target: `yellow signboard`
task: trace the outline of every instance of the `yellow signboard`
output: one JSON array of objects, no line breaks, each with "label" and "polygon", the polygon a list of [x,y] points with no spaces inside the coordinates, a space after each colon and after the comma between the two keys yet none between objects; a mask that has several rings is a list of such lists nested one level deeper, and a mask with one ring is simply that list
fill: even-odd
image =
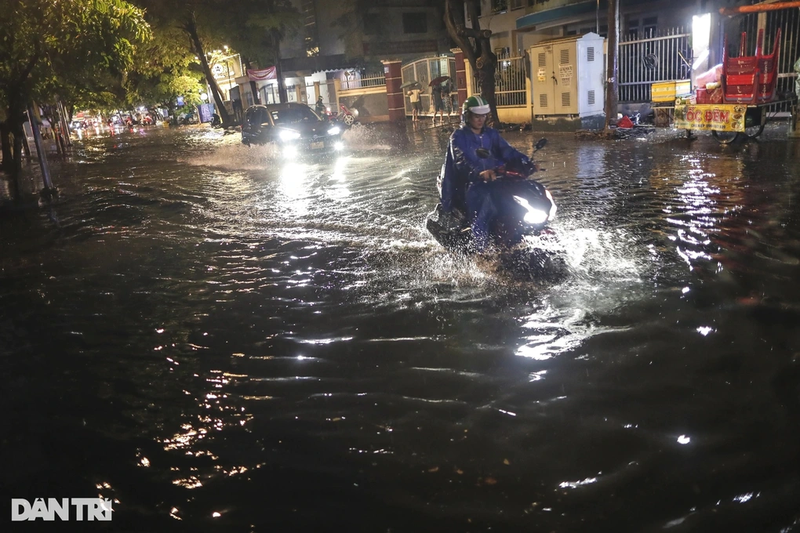
[{"label": "yellow signboard", "polygon": [[747,108],[745,105],[733,104],[699,104],[697,105],[676,105],[674,113],[674,126],[681,129],[726,131],[733,132],[745,132],[745,116]]}]

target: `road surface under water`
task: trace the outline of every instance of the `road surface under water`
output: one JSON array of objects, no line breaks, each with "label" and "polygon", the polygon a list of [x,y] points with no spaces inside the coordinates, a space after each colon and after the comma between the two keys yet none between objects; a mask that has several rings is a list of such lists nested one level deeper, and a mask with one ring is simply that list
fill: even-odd
[{"label": "road surface under water", "polygon": [[[800,145],[778,133],[753,143],[723,146],[703,134],[694,143],[668,134],[648,140],[601,141],[556,134],[537,156],[547,171],[537,176],[552,190],[560,211],[554,225],[569,272],[563,280],[524,279],[480,261],[448,254],[424,231],[424,218],[437,201],[434,185],[448,135],[443,128],[404,132],[358,125],[344,136],[351,148],[342,156],[282,158],[273,147],[245,148],[237,138],[202,128],[147,130],[77,141],[72,159],[52,166],[63,198],[52,214],[32,211],[2,215],[0,266],[0,377],[3,495],[15,498],[101,496],[114,499],[113,531],[675,531],[797,531],[800,517],[800,276]],[[513,145],[529,153],[538,135],[507,134]]]}]

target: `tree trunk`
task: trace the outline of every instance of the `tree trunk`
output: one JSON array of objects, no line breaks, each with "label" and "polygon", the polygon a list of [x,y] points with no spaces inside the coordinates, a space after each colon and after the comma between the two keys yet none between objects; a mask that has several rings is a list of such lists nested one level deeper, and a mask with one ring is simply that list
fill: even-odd
[{"label": "tree trunk", "polygon": [[12,169],[12,161],[13,161],[9,121],[2,121],[0,124],[0,144],[2,147],[2,170],[7,171],[10,173]]},{"label": "tree trunk", "polygon": [[216,105],[216,109],[225,127],[233,125],[220,96],[220,90],[212,73],[209,65],[197,30],[196,23],[193,16],[183,27],[190,37],[196,54],[200,61],[203,72],[210,87]]},{"label": "tree trunk", "polygon": [[9,92],[9,96],[6,119],[1,129],[2,136],[3,169],[9,174],[17,191],[18,189],[18,181],[21,174],[22,160],[22,148],[24,137],[25,108],[22,104],[22,95],[13,90]]},{"label": "tree trunk", "polygon": [[496,126],[499,124],[499,118],[496,106],[495,85],[495,81],[494,77],[496,69],[496,55],[489,50],[488,38],[486,43],[482,46],[483,50],[482,56],[478,58],[477,62],[479,69],[479,75],[481,91],[481,95],[486,99],[490,106],[492,123]]},{"label": "tree trunk", "polygon": [[608,45],[606,90],[605,111],[605,130],[608,131],[611,125],[616,123],[617,119],[618,99],[618,66],[619,44],[619,0],[609,0],[608,9]]},{"label": "tree trunk", "polygon": [[[495,85],[494,77],[496,69],[497,59],[491,48],[490,39],[492,32],[488,30],[481,30],[478,20],[478,3],[474,0],[459,1],[455,0],[446,0],[445,7],[444,22],[449,34],[461,49],[472,68],[473,72],[478,77],[482,95],[490,105],[492,121],[495,125],[499,123],[499,119],[496,108]],[[463,8],[465,4],[474,27],[466,28],[459,15],[457,15],[459,7]]]},{"label": "tree trunk", "polygon": [[[250,82],[251,93],[253,97],[253,104],[257,105],[262,103],[259,95],[256,81],[250,79],[249,84]],[[249,59],[245,59],[245,67],[247,71],[253,68]],[[239,96],[244,100],[243,95]]]}]

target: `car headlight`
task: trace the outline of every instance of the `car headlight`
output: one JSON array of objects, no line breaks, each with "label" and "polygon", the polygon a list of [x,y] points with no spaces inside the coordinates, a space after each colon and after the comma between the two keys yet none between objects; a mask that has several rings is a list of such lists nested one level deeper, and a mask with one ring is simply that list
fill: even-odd
[{"label": "car headlight", "polygon": [[528,224],[535,225],[540,225],[546,223],[549,216],[547,212],[532,207],[526,199],[518,196],[513,196],[513,199],[521,206],[526,209],[526,213],[523,218],[523,221]]},{"label": "car headlight", "polygon": [[291,141],[299,139],[302,135],[298,132],[293,130],[282,130],[279,134],[280,139],[285,142]]},{"label": "car headlight", "polygon": [[281,153],[284,158],[295,158],[298,154],[298,150],[296,145],[288,145],[283,147]]},{"label": "car headlight", "polygon": [[340,141],[339,141],[334,144],[334,150],[339,151],[343,150],[344,148],[344,143]]},{"label": "car headlight", "polygon": [[333,126],[327,131],[328,135],[338,135],[341,131],[341,129],[337,126]]}]

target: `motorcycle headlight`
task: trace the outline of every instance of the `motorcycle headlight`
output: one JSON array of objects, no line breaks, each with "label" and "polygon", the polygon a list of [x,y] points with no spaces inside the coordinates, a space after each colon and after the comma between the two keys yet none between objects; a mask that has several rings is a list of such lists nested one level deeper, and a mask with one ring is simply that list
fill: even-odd
[{"label": "motorcycle headlight", "polygon": [[533,225],[540,225],[545,223],[548,219],[548,213],[541,210],[535,209],[529,209],[527,213],[524,215],[523,220],[525,223]]},{"label": "motorcycle headlight", "polygon": [[533,225],[540,225],[548,221],[549,214],[542,210],[532,207],[526,199],[518,196],[513,196],[513,199],[526,210],[523,220],[525,223]]},{"label": "motorcycle headlight", "polygon": [[333,126],[327,131],[328,135],[338,135],[341,131],[341,129],[337,126]]},{"label": "motorcycle headlight", "polygon": [[302,135],[298,132],[293,130],[282,130],[279,134],[280,139],[284,142],[287,142],[299,139]]}]

